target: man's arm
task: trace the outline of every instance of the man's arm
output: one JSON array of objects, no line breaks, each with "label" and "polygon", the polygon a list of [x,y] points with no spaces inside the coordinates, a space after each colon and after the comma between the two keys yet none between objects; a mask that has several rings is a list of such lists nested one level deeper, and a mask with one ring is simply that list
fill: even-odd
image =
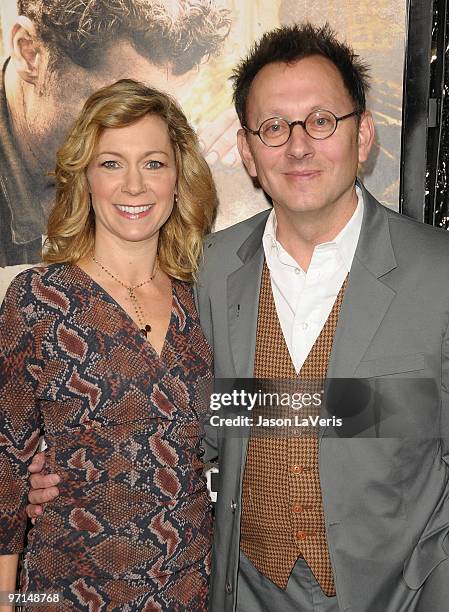
[{"label": "man's arm", "polygon": [[410,556],[406,561],[404,568],[404,578],[410,587],[416,589],[422,586],[431,573],[440,563],[448,558],[447,548],[449,544],[449,325],[446,330],[442,345],[442,361],[440,423],[439,451],[442,465],[445,469],[444,477],[446,485],[442,491],[434,509]]},{"label": "man's arm", "polygon": [[448,327],[443,340],[442,349],[442,371],[441,388],[442,396],[440,422],[440,430],[442,453],[442,459],[446,464],[449,470],[449,325]]}]

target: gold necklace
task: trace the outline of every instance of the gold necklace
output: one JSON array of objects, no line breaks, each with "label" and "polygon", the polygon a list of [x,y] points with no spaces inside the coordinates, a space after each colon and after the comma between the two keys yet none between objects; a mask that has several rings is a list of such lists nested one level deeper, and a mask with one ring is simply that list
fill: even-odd
[{"label": "gold necklace", "polygon": [[152,275],[147,279],[136,285],[132,285],[128,286],[124,283],[111,272],[92,255],[92,260],[108,275],[116,282],[126,289],[135,311],[140,328],[140,332],[147,338],[152,329],[151,325],[144,322],[144,313],[142,308],[137,299],[135,292],[137,289],[154,280],[158,270],[158,259],[156,258],[152,273]]}]

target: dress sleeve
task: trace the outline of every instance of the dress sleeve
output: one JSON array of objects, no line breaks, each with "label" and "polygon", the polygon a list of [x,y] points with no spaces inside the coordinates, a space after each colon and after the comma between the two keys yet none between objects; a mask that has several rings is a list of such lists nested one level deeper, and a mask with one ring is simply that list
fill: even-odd
[{"label": "dress sleeve", "polygon": [[41,427],[40,414],[35,393],[35,380],[32,374],[34,365],[34,340],[31,326],[27,321],[26,303],[25,296],[27,295],[26,276],[22,275],[13,281],[0,308],[0,554],[13,554],[23,551],[26,524],[27,520],[25,510],[28,488],[27,467],[38,445]]}]

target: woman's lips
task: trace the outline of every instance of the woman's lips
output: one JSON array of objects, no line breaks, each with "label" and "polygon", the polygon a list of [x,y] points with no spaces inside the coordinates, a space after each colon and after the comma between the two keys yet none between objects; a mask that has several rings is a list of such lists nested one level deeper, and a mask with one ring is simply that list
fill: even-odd
[{"label": "woman's lips", "polygon": [[125,218],[132,220],[140,219],[145,217],[149,215],[152,208],[154,204],[147,204],[149,205],[134,206],[118,205],[114,205],[119,215]]}]

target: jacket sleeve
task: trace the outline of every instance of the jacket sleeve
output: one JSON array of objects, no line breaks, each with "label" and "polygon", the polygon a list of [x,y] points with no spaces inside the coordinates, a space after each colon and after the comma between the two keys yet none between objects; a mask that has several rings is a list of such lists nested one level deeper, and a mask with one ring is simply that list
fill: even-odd
[{"label": "jacket sleeve", "polygon": [[[203,291],[201,283],[198,283],[194,289],[195,301],[199,315],[201,326],[205,335],[214,350],[212,324],[209,299],[207,293]],[[204,427],[204,436],[202,443],[205,453],[203,459],[205,463],[216,461],[218,454],[218,449],[217,428],[210,425],[207,418]]]},{"label": "jacket sleeve", "polygon": [[27,276],[21,274],[11,284],[0,310],[0,554],[13,554],[23,551],[26,524],[27,520],[25,510],[28,487],[27,467],[38,445],[41,427],[40,414],[35,393],[35,381],[33,370],[36,366],[33,335],[32,330],[26,319],[26,309],[24,297],[27,293]]},{"label": "jacket sleeve", "polygon": [[404,567],[404,576],[408,585],[412,588],[416,589],[422,586],[433,570],[442,562],[449,558],[449,326],[444,336],[442,346],[442,368],[440,414],[440,436],[438,442],[441,463],[439,467],[443,474],[444,487],[433,511],[427,522],[425,528]]}]

